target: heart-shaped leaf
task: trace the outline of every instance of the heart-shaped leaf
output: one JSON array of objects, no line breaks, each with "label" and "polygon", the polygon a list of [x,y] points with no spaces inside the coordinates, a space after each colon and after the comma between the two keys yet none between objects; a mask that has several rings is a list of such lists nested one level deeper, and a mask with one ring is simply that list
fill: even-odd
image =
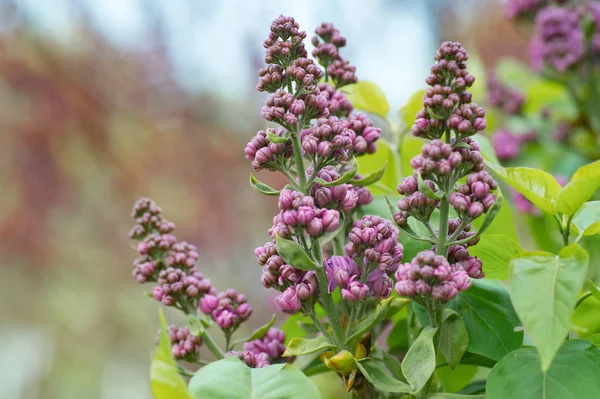
[{"label": "heart-shaped leaf", "polygon": [[535,348],[523,348],[515,351],[501,360],[492,370],[488,378],[486,389],[486,399],[526,398],[531,399],[560,399],[571,398],[575,399],[600,398],[600,350],[594,346],[591,342],[583,340],[569,340],[564,343],[547,371],[543,373],[541,359]]},{"label": "heart-shaped leaf", "polygon": [[589,262],[589,257],[586,251],[577,244],[572,244],[562,249],[558,256],[552,254],[541,252],[526,253],[513,258],[510,265],[510,295],[515,309],[527,332],[539,351],[542,368],[545,372],[550,366],[554,357],[561,346],[570,329],[572,316],[578,297],[578,293],[584,284]]},{"label": "heart-shaped leaf", "polygon": [[197,399],[221,399],[225,398],[238,399],[254,398],[269,399],[312,399],[321,397],[318,388],[296,367],[284,364],[277,364],[262,368],[251,368],[247,366],[236,356],[232,356],[209,364],[201,368],[192,378],[189,385],[190,393]]},{"label": "heart-shaped leaf", "polygon": [[372,82],[362,80],[357,83],[343,87],[343,91],[346,95],[347,99],[353,104],[355,108],[380,116],[386,120],[390,107],[385,95],[379,86]]},{"label": "heart-shaped leaf", "polygon": [[594,235],[600,233],[600,201],[591,201],[583,204],[574,215],[571,222],[572,224],[579,233],[579,239],[583,236]]},{"label": "heart-shaped leaf", "polygon": [[410,385],[413,393],[419,392],[427,382],[435,370],[436,366],[436,356],[433,341],[438,329],[427,325],[421,332],[417,339],[409,349],[402,363],[402,368],[403,374]]},{"label": "heart-shaped leaf", "polygon": [[482,263],[486,278],[498,280],[508,280],[508,267],[512,258],[526,251],[514,240],[507,236],[496,234],[483,234],[478,244],[469,248],[470,255],[478,257]]},{"label": "heart-shaped leaf", "polygon": [[453,310],[448,308],[444,310],[440,333],[440,348],[449,365],[450,369],[454,369],[459,363],[467,349],[469,341],[469,337],[460,315]]}]

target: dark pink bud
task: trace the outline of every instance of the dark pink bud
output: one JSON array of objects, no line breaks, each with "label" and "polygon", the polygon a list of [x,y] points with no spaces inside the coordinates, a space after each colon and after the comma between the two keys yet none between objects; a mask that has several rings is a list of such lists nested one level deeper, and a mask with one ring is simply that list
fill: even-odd
[{"label": "dark pink bud", "polygon": [[210,314],[217,308],[218,304],[218,300],[216,296],[212,295],[208,294],[210,295],[205,295],[200,301],[199,306],[200,310],[205,314]]},{"label": "dark pink bud", "polygon": [[484,212],[484,208],[483,204],[476,202],[470,205],[468,209],[468,213],[472,218],[476,218],[480,216]]}]

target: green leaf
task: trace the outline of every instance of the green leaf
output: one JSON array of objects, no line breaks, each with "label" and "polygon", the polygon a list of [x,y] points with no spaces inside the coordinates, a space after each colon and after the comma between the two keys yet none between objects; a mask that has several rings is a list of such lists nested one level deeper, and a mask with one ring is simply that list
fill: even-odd
[{"label": "green leaf", "polygon": [[402,368],[403,374],[412,388],[413,393],[419,392],[424,386],[435,370],[436,366],[436,355],[433,340],[439,328],[429,326],[421,331],[419,336],[410,348],[402,362]]},{"label": "green leaf", "polygon": [[486,165],[506,182],[539,208],[551,214],[556,214],[555,206],[556,200],[561,189],[560,185],[553,176],[539,169],[521,167],[513,168],[504,168],[500,166],[486,161]]},{"label": "green leaf", "polygon": [[526,198],[533,203],[539,208],[553,215],[557,213],[554,207],[556,200],[561,189],[560,185],[552,175],[539,169],[529,168],[504,168],[486,161],[485,164],[499,176],[509,185],[522,194]]},{"label": "green leaf", "polygon": [[335,345],[329,342],[325,336],[322,335],[312,339],[296,338],[292,338],[287,347],[285,352],[283,356],[287,357],[292,356],[297,356],[317,352],[323,349],[335,347]]},{"label": "green leaf", "polygon": [[531,399],[562,399],[571,398],[575,399],[600,398],[600,350],[587,341],[583,340],[567,340],[562,346],[548,370],[544,373],[541,368],[541,360],[535,348],[523,348],[513,352],[498,363],[492,370],[488,378],[486,389],[486,399],[522,398]]},{"label": "green leaf", "polygon": [[600,233],[600,201],[591,201],[583,204],[575,214],[571,222],[579,233],[580,238],[582,236],[594,235]]},{"label": "green leaf", "polygon": [[385,161],[382,167],[375,171],[359,179],[353,179],[349,182],[355,186],[361,186],[361,187],[370,185],[379,181],[383,176],[385,172],[387,165],[388,161]]},{"label": "green leaf", "polygon": [[392,374],[396,379],[406,382],[406,380],[403,374],[401,366],[401,362],[395,357],[384,351],[383,354],[383,361],[386,367]]},{"label": "green leaf", "polygon": [[274,324],[276,319],[276,315],[272,315],[272,317],[268,323],[262,326],[257,329],[247,338],[243,340],[243,342],[254,341],[252,340],[258,339],[264,337],[269,330]]},{"label": "green leaf", "polygon": [[286,131],[283,136],[280,136],[276,134],[269,130],[267,130],[267,139],[272,143],[278,144],[281,143],[285,143],[290,139],[291,133],[290,131]]},{"label": "green leaf", "polygon": [[472,395],[485,394],[485,392],[486,384],[487,380],[479,379],[470,383],[462,389],[457,393],[468,395]]},{"label": "green leaf", "polygon": [[428,399],[485,399],[487,395],[466,395],[462,394],[446,393],[436,393],[429,396],[428,395]]},{"label": "green leaf", "polygon": [[447,361],[450,369],[454,369],[459,363],[467,349],[469,341],[469,337],[463,322],[460,316],[454,310],[446,308],[444,311],[441,327],[440,336],[440,349]]},{"label": "green leaf", "polygon": [[506,57],[499,60],[495,67],[495,72],[499,81],[508,86],[522,93],[523,91],[528,89],[531,85],[539,80],[538,75],[533,72],[527,65],[513,58]]},{"label": "green leaf", "polygon": [[380,116],[386,120],[390,107],[385,95],[379,86],[372,82],[361,80],[358,83],[346,86],[342,90],[346,95],[347,99],[353,104],[355,108],[361,110]]},{"label": "green leaf", "polygon": [[588,200],[592,197],[595,192],[600,188],[600,161],[597,161],[583,166],[578,169],[572,177],[570,181],[559,191],[556,207],[556,211],[570,215],[575,214],[580,207]]},{"label": "green leaf", "polygon": [[[411,134],[406,134],[402,136],[400,146],[400,153],[402,176],[399,177],[405,177],[409,176],[413,174],[414,170],[410,164],[411,159],[415,156],[421,153],[423,145],[427,143],[425,140],[415,137]],[[414,114],[413,117],[413,121],[409,127],[408,125],[409,130],[414,120]]]},{"label": "green leaf", "polygon": [[310,259],[302,247],[294,241],[282,238],[277,233],[276,239],[277,251],[286,263],[298,269],[307,271],[314,270],[319,266]]},{"label": "green leaf", "polygon": [[593,281],[589,280],[588,281],[588,287],[591,293],[596,299],[600,300],[600,290]]},{"label": "green leaf", "polygon": [[353,329],[351,336],[346,339],[346,343],[350,343],[357,339],[361,338],[366,332],[371,330],[373,326],[380,323],[385,317],[388,309],[391,303],[394,298],[390,296],[390,297],[381,300],[373,311]]},{"label": "green leaf", "polygon": [[188,326],[191,334],[195,336],[200,336],[200,335],[204,334],[205,328],[201,321],[197,316],[191,314],[189,315],[188,316]]},{"label": "green leaf", "polygon": [[486,278],[496,280],[508,280],[508,275],[509,263],[512,258],[524,252],[524,249],[515,241],[507,236],[496,234],[483,234],[478,244],[469,248],[470,255],[478,257],[482,263]]},{"label": "green leaf", "polygon": [[568,333],[571,323],[571,319],[578,297],[578,293],[584,282],[588,267],[589,257],[586,251],[577,244],[572,244],[562,249],[558,256],[542,252],[526,253],[513,258],[509,267],[510,289],[510,294],[514,307],[528,334],[536,345],[540,355],[543,371],[548,370],[553,359]]},{"label": "green leaf", "polygon": [[411,387],[405,383],[392,377],[379,367],[373,359],[366,358],[356,362],[357,366],[365,378],[375,386],[379,391],[394,393],[407,393],[411,392]]},{"label": "green leaf", "polygon": [[417,174],[417,176],[418,190],[422,193],[427,197],[434,200],[438,200],[443,196],[443,192],[439,191],[438,192],[434,192],[424,181],[421,175],[422,174]]},{"label": "green leaf", "polygon": [[321,397],[318,388],[296,367],[284,364],[277,364],[262,368],[249,368],[238,357],[232,356],[209,364],[201,368],[191,379],[189,389],[195,399],[247,399],[251,398],[272,399],[312,399]]},{"label": "green leaf", "polygon": [[150,380],[152,393],[155,399],[191,399],[184,381],[178,372],[176,361],[172,358],[170,343],[167,330],[167,323],[162,309],[159,309],[160,331],[159,343],[152,359],[150,370]]},{"label": "green leaf", "polygon": [[250,177],[250,183],[253,189],[258,192],[265,195],[270,196],[277,196],[281,193],[280,192],[263,183],[256,179],[254,175],[251,172]]},{"label": "green leaf", "polygon": [[570,97],[568,92],[563,84],[546,80],[538,80],[529,86],[525,94],[526,101],[524,105],[524,114],[529,115],[534,115],[538,116],[543,110],[547,110],[551,117],[562,120],[573,120],[577,115],[578,111],[576,106]]},{"label": "green leaf", "polygon": [[[523,332],[514,330],[521,325],[517,315],[513,309],[509,295],[503,285],[498,282],[484,279],[480,280],[471,279],[472,286],[467,290],[459,293],[456,298],[448,302],[447,307],[457,312],[461,317],[469,336],[468,352],[498,361],[510,352],[522,346],[523,340]],[[422,325],[430,325],[425,309],[421,306],[413,306]]]},{"label": "green leaf", "polygon": [[[510,206],[509,201],[503,201],[501,206],[496,216],[491,223],[485,230],[489,234],[501,234],[514,239],[518,238],[517,232]],[[477,229],[481,229],[481,226],[487,219],[478,218],[472,223]],[[498,188],[498,195],[503,197],[502,192]]]},{"label": "green leaf", "polygon": [[427,90],[419,90],[412,94],[405,105],[399,110],[399,114],[402,121],[405,129],[410,130],[416,119],[416,114],[423,109],[423,98]]},{"label": "green leaf", "polygon": [[437,376],[439,381],[441,382],[445,392],[453,393],[457,393],[472,381],[478,370],[478,366],[459,364],[456,368],[452,370],[447,366],[437,367]]},{"label": "green leaf", "polygon": [[358,174],[365,176],[372,174],[376,174],[383,168],[385,168],[383,174],[376,184],[371,185],[369,189],[373,195],[380,194],[395,193],[398,183],[398,179],[396,163],[396,158],[391,146],[384,138],[377,141],[377,149],[375,153],[361,156],[357,159],[359,167]]},{"label": "green leaf", "polygon": [[328,182],[320,178],[315,178],[315,182],[325,187],[329,187],[344,184],[348,182],[355,177],[358,171],[358,164],[355,158],[352,158],[349,162],[351,165],[351,169],[343,174],[336,180]]},{"label": "green leaf", "polygon": [[595,346],[600,348],[600,333],[595,333],[597,334],[593,334],[585,338],[587,340],[593,343]]}]

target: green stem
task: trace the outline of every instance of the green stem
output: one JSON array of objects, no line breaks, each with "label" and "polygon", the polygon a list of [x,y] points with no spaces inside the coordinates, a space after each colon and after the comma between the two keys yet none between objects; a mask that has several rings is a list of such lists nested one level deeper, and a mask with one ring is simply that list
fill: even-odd
[{"label": "green stem", "polygon": [[320,289],[320,301],[327,315],[333,334],[336,346],[343,349],[349,349],[345,342],[345,335],[331,295],[327,293],[328,282],[323,265],[322,253],[320,245],[317,240],[315,243],[315,252],[319,258],[317,259],[319,266],[316,270],[317,278]]},{"label": "green stem", "polygon": [[218,359],[223,359],[224,357],[224,353],[221,349],[216,343],[213,339],[208,332],[209,331],[204,330],[202,334],[203,341],[207,346],[213,355]]},{"label": "green stem", "polygon": [[306,186],[306,176],[302,151],[299,132],[292,131],[291,135],[296,168],[298,180],[298,186],[299,190],[305,194]]},{"label": "green stem", "polygon": [[439,231],[437,243],[436,248],[436,252],[438,255],[447,256],[447,250],[448,228],[449,206],[449,202],[446,194],[440,201],[440,218]]},{"label": "green stem", "polygon": [[309,315],[312,321],[315,326],[321,333],[323,335],[329,340],[333,339],[325,327],[319,320],[316,315],[314,311],[314,308],[311,308],[308,312]]}]

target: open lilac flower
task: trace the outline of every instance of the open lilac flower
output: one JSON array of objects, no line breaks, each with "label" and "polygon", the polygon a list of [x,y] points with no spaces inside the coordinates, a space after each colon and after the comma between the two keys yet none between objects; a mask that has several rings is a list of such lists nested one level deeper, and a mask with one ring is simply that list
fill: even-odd
[{"label": "open lilac flower", "polygon": [[510,160],[514,158],[519,154],[520,148],[520,143],[518,137],[513,134],[505,129],[500,129],[494,134],[492,143],[496,154],[499,159],[505,161]]}]

